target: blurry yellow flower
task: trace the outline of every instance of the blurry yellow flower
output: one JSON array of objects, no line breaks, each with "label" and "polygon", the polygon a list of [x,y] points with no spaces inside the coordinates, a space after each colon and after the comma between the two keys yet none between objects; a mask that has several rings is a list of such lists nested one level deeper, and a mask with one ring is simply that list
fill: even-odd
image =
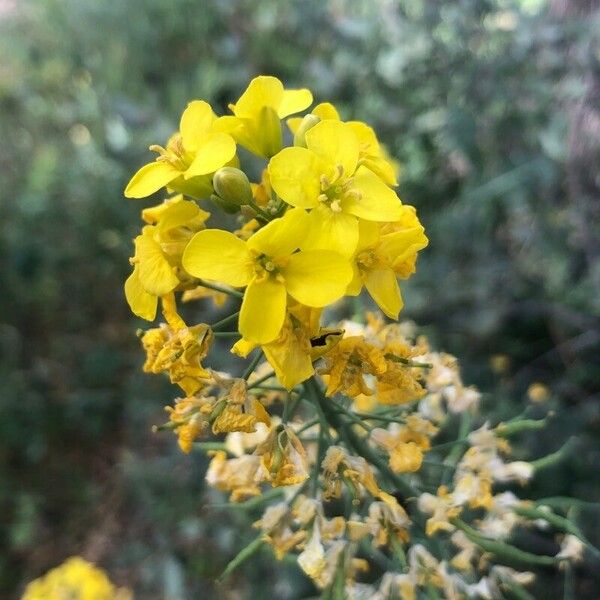
[{"label": "blurry yellow flower", "polygon": [[527,395],[530,400],[535,403],[542,403],[548,400],[550,396],[550,392],[548,387],[542,383],[538,382],[534,382],[529,386],[527,391]]},{"label": "blurry yellow flower", "polygon": [[208,103],[201,101],[190,102],[182,115],[180,123],[180,131],[171,137],[166,148],[156,145],[149,148],[159,154],[157,159],[138,170],[126,187],[125,196],[129,198],[143,198],[166,186],[174,190],[195,196],[204,197],[211,194],[212,189],[211,174],[231,161],[235,157],[236,147],[235,142],[229,134],[216,130],[215,126],[218,120]]},{"label": "blurry yellow flower", "polygon": [[426,532],[427,536],[432,536],[438,531],[452,531],[456,528],[450,523],[450,519],[459,515],[462,509],[461,506],[457,505],[453,497],[449,492],[446,486],[439,486],[436,496],[425,492],[419,496],[418,503],[419,510],[432,515],[426,522]]},{"label": "blurry yellow flower", "polygon": [[236,103],[228,106],[236,116],[227,116],[219,119],[219,128],[230,133],[238,143],[253,153],[266,158],[273,156],[281,149],[282,137],[280,119],[305,109],[312,103],[312,94],[308,89],[286,90],[281,82],[277,78],[270,76],[258,76],[252,80],[242,95]]},{"label": "blurry yellow flower", "polygon": [[272,221],[244,242],[229,232],[213,229],[201,231],[192,238],[183,255],[183,265],[188,272],[197,277],[220,281],[235,287],[247,286],[241,308],[239,320],[239,331],[246,340],[260,344],[271,342],[278,336],[284,324],[288,294],[302,304],[313,307],[320,307],[328,305],[341,297],[352,275],[350,264],[341,256],[331,251],[317,250],[296,252],[308,228],[306,213],[300,209],[288,211],[285,216]]},{"label": "blurry yellow flower", "polygon": [[310,209],[308,234],[301,247],[308,249],[329,249],[349,256],[353,254],[357,246],[359,237],[358,218],[373,221],[395,221],[402,217],[401,203],[395,192],[368,169],[359,165],[359,140],[351,127],[341,121],[325,120],[312,127],[306,134],[307,148],[297,147],[286,148],[272,158],[269,164],[269,174],[272,187],[283,200],[293,206]]},{"label": "blurry yellow flower", "polygon": [[133,596],[129,590],[115,587],[104,572],[90,563],[79,557],[72,557],[65,561],[62,565],[50,571],[45,575],[27,585],[21,600],[132,600]]},{"label": "blurry yellow flower", "polygon": [[260,483],[265,479],[266,473],[263,467],[259,456],[246,454],[239,457],[228,459],[225,452],[219,451],[213,457],[206,473],[206,481],[213,487],[222,491],[230,492],[230,501],[239,502],[249,497],[256,496],[261,493]]}]

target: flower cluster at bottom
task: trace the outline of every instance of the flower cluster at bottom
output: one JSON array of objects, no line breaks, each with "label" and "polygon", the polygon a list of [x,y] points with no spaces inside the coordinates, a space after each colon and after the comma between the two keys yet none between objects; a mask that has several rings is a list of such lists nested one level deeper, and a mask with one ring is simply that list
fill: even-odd
[{"label": "flower cluster at bottom", "polygon": [[[432,598],[502,598],[505,593],[529,597],[525,587],[535,579],[529,568],[564,564],[580,559],[587,542],[574,523],[560,514],[561,507],[520,499],[519,490],[541,469],[552,463],[543,458],[532,462],[511,459],[511,436],[542,427],[544,420],[518,418],[492,427],[487,421],[476,428],[480,392],[463,384],[455,357],[433,351],[412,323],[385,324],[381,318],[369,314],[367,324],[345,321],[337,324],[338,338],[321,359],[314,359],[317,375],[287,391],[267,362],[256,360],[244,377],[238,378],[208,370],[203,386],[168,408],[170,420],[161,427],[175,430],[183,451],[204,450],[212,457],[205,479],[210,486],[229,495],[232,509],[265,512],[253,524],[260,534],[228,567],[226,575],[262,547],[269,546],[278,560],[293,554],[302,569],[326,597],[413,600],[423,593]],[[162,346],[144,342],[148,355],[147,368],[174,369],[156,360],[162,352],[183,361],[187,355],[198,356],[210,333],[203,330],[193,343],[181,343],[182,335],[161,336]],[[555,531],[556,551],[551,555],[538,555],[515,546],[511,539],[516,532],[530,529]]]},{"label": "flower cluster at bottom", "polygon": [[58,567],[54,568],[43,576],[29,583],[23,595],[21,600],[132,600],[133,596],[128,589],[114,586],[103,571],[80,557],[71,557]]}]

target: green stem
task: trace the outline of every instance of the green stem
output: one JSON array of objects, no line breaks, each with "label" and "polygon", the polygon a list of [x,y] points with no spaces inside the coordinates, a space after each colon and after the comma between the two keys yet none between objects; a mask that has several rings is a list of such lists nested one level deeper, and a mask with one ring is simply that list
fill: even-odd
[{"label": "green stem", "polygon": [[256,381],[249,383],[248,388],[249,389],[256,388],[254,387],[259,387],[261,384],[275,376],[275,372],[271,371],[258,379]]},{"label": "green stem", "polygon": [[534,507],[523,506],[513,508],[515,513],[532,519],[541,519],[546,521],[557,529],[561,530],[573,535],[579,539],[597,559],[600,559],[600,552],[584,535],[577,525],[568,519],[557,514]]},{"label": "green stem", "polygon": [[194,442],[193,447],[200,450],[205,451],[224,451],[228,452],[225,443],[221,442]]},{"label": "green stem", "polygon": [[[453,471],[463,454],[463,449],[462,445],[455,445],[443,463],[452,468],[447,470],[446,470],[442,478],[442,483],[447,484],[451,481]],[[472,420],[472,414],[468,411],[464,411],[461,416],[461,418],[457,440],[461,440],[466,439],[471,430]]]},{"label": "green stem", "polygon": [[224,318],[210,326],[213,330],[217,328],[237,322],[238,317],[239,315],[239,311],[236,311],[236,312]]},{"label": "green stem", "polygon": [[228,331],[224,332],[218,331],[213,331],[213,333],[214,337],[219,338],[240,337],[240,333],[236,331]]},{"label": "green stem", "polygon": [[499,558],[511,562],[521,562],[544,566],[556,565],[559,560],[551,556],[533,554],[519,549],[509,544],[487,538],[458,518],[451,518],[450,521],[454,526],[463,531],[468,538],[487,552],[493,553]]},{"label": "green stem", "polygon": [[573,440],[569,439],[559,450],[546,456],[530,462],[536,472],[537,471],[555,466],[567,458],[573,446]]},{"label": "green stem", "polygon": [[216,291],[238,298],[242,299],[244,295],[243,293],[236,290],[229,289],[221,286],[217,284],[207,282],[207,281],[201,279],[198,280],[198,284],[203,287]]},{"label": "green stem", "polygon": [[260,348],[242,375],[242,379],[247,381],[258,365],[263,356],[263,352]]},{"label": "green stem", "polygon": [[532,431],[544,429],[547,423],[548,418],[547,418],[537,420],[533,419],[526,419],[519,421],[513,421],[506,423],[500,423],[494,430],[497,435],[504,437],[509,437],[524,431]]},{"label": "green stem", "polygon": [[251,557],[262,547],[265,542],[264,536],[262,533],[243,549],[238,554],[227,566],[221,575],[218,579],[219,582],[223,582],[228,576],[242,564]]},{"label": "green stem", "polygon": [[424,363],[416,362],[406,358],[400,357],[390,353],[386,353],[384,356],[386,359],[403,364],[410,367],[425,368],[429,369],[433,368],[433,364],[429,363]]}]

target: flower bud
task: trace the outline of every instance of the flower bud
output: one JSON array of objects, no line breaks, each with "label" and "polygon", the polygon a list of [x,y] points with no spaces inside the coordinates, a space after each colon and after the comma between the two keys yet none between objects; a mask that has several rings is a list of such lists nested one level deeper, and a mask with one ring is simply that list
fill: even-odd
[{"label": "flower bud", "polygon": [[216,171],[213,177],[213,186],[216,193],[226,204],[237,207],[249,204],[252,200],[252,190],[248,178],[244,172],[234,167],[225,166]]},{"label": "flower bud", "polygon": [[305,136],[307,131],[322,120],[317,115],[311,114],[307,114],[302,120],[297,129],[295,133],[293,142],[294,146],[299,147],[306,147],[306,141]]}]

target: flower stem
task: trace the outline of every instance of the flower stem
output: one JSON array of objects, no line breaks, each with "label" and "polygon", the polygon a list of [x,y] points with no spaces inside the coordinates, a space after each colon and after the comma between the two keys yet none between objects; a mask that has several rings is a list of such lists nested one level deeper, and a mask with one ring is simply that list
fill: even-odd
[{"label": "flower stem", "polygon": [[243,299],[243,293],[236,290],[230,289],[201,279],[198,280],[198,284],[203,287],[210,289],[238,298]]}]

